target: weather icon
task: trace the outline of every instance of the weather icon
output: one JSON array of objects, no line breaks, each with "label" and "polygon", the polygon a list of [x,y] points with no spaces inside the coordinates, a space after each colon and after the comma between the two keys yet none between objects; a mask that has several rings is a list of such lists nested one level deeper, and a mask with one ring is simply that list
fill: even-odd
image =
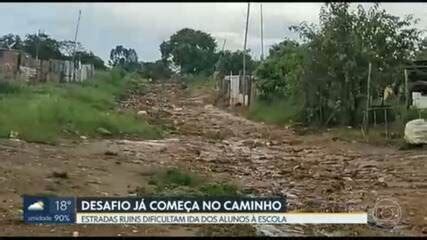
[{"label": "weather icon", "polygon": [[29,208],[26,209],[36,211],[40,211],[44,210],[44,205],[43,201],[38,201],[34,203],[27,207]]}]

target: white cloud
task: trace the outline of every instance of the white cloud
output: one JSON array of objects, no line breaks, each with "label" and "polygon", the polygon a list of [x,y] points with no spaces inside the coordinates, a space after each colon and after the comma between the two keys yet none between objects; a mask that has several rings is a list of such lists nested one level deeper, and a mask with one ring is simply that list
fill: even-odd
[{"label": "white cloud", "polygon": [[40,201],[36,202],[32,204],[28,207],[28,210],[38,211],[42,211],[44,209],[44,205],[43,201]]}]

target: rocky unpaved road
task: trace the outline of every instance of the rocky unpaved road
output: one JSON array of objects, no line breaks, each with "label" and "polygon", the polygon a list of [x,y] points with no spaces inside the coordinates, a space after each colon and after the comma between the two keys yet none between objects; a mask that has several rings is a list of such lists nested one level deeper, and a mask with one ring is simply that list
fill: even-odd
[{"label": "rocky unpaved road", "polygon": [[145,141],[131,140],[90,140],[83,143],[69,143],[58,146],[49,146],[4,140],[0,144],[1,173],[0,206],[0,235],[70,235],[75,234],[86,235],[200,235],[207,231],[198,226],[172,226],[100,225],[86,226],[82,225],[68,226],[27,226],[20,221],[21,194],[54,194],[66,196],[127,196],[140,187],[148,170],[155,167],[178,167],[217,179],[226,180],[237,184],[245,191],[258,196],[284,195],[288,197],[290,211],[324,212],[371,211],[379,199],[392,198],[398,202],[401,212],[398,222],[386,228],[374,224],[366,225],[294,225],[257,227],[258,232],[270,235],[420,235],[427,234],[427,166],[427,150],[399,151],[395,149],[375,147],[363,144],[335,141],[329,136],[297,136],[292,130],[250,121],[212,106],[212,98],[207,93],[193,94],[175,83],[151,84],[146,94],[131,95],[127,101],[122,102],[122,107],[140,112],[153,123],[161,123],[172,130],[165,139]]}]

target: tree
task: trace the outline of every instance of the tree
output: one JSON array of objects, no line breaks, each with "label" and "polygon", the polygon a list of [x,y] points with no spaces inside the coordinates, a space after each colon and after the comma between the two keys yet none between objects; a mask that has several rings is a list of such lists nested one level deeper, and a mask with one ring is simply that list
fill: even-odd
[{"label": "tree", "polygon": [[66,58],[72,59],[72,57],[74,53],[74,51],[78,52],[82,52],[85,50],[80,42],[75,43],[74,41],[69,40],[65,40],[60,42],[60,50],[63,56],[68,57]]},{"label": "tree", "polygon": [[103,60],[90,51],[86,51],[81,43],[77,41],[76,48],[73,41],[68,40],[58,41],[45,34],[30,34],[26,35],[25,41],[22,41],[19,35],[12,34],[8,34],[0,37],[0,48],[9,48],[22,50],[28,53],[34,58],[38,54],[39,59],[46,60],[50,59],[71,60],[76,49],[76,60],[80,60],[84,64],[93,64],[96,69],[105,69],[106,67]]},{"label": "tree", "polygon": [[426,39],[425,37],[419,45],[419,48],[416,54],[417,61],[418,60],[427,60],[427,36]]},{"label": "tree", "polygon": [[162,60],[159,60],[155,62],[149,62],[141,63],[141,75],[145,78],[149,78],[157,80],[158,79],[169,79],[172,74],[172,72],[168,67]]},{"label": "tree", "polygon": [[43,60],[54,59],[63,59],[63,56],[60,50],[61,45],[60,42],[50,37],[46,34],[27,34],[24,42],[23,43],[23,49],[28,53],[35,59],[38,54],[38,58]]},{"label": "tree", "polygon": [[184,28],[172,35],[168,41],[164,41],[160,46],[160,49],[162,57],[162,61],[169,65],[173,65],[178,67],[181,73],[188,73],[192,74],[196,73],[205,73],[209,74],[213,72],[214,65],[217,60],[217,56],[215,52],[217,45],[214,39],[211,35],[198,30],[188,29],[190,28]]},{"label": "tree", "polygon": [[300,94],[301,86],[299,85],[301,76],[303,71],[304,55],[305,47],[294,41],[286,39],[278,44],[273,45],[270,50],[269,55],[266,59],[256,70],[257,81],[260,97],[265,100],[273,100],[277,98],[287,98],[294,97]]},{"label": "tree", "polygon": [[82,64],[93,64],[95,68],[96,69],[105,70],[106,68],[106,67],[103,60],[99,57],[94,54],[90,50],[89,52],[85,51],[79,51],[77,52],[76,53],[76,59],[80,60]]},{"label": "tree", "polygon": [[71,60],[73,59],[73,55],[75,54],[75,60],[80,60],[82,64],[93,64],[96,69],[104,70],[107,68],[106,67],[103,60],[99,57],[95,55],[92,51],[86,51],[83,46],[80,42],[74,43],[74,41],[69,40],[65,40],[60,42],[60,49],[64,59]]},{"label": "tree", "polygon": [[16,35],[11,33],[6,35],[5,35],[0,38],[0,48],[5,48],[18,49],[22,49],[23,45],[23,43],[19,35]]},{"label": "tree", "polygon": [[110,62],[109,60],[110,65],[116,67],[120,67],[128,71],[132,71],[137,70],[139,66],[137,53],[134,49],[130,48],[128,49],[122,46],[123,45],[119,45],[117,46],[111,50],[110,55]]},{"label": "tree", "polygon": [[401,83],[403,79],[401,66],[413,60],[414,56],[416,43],[419,41],[420,31],[413,27],[417,20],[410,16],[403,18],[391,15],[379,8],[379,4],[376,4],[367,11],[359,4],[356,11],[349,11],[349,3],[327,3],[320,11],[320,26],[310,25],[303,22],[298,26],[294,26],[290,29],[298,32],[306,44],[309,55],[304,64],[304,75],[301,79],[305,98],[305,115],[308,122],[315,121],[325,124],[336,124],[355,125],[360,122],[366,97],[365,95],[367,86],[366,81],[369,61],[373,66],[373,83],[371,87],[373,91],[380,93],[388,85]]},{"label": "tree", "polygon": [[[240,73],[243,69],[243,51],[237,51],[233,52],[226,50],[227,51],[220,52],[219,55],[219,59],[217,65],[217,69],[215,70],[219,71],[219,73],[223,75],[227,75],[231,73],[236,75]],[[255,63],[252,58],[248,51],[246,54],[246,69],[248,74],[250,74],[254,71]]]}]

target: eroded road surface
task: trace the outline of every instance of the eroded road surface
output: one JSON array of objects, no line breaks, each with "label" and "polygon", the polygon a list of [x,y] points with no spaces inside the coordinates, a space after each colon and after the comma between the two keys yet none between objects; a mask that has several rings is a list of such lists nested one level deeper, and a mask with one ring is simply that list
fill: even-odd
[{"label": "eroded road surface", "polygon": [[[257,234],[278,235],[423,235],[427,234],[427,150],[400,151],[396,149],[375,147],[366,144],[335,141],[329,135],[298,136],[292,130],[250,121],[212,105],[212,98],[207,93],[193,94],[176,83],[151,84],[145,94],[131,95],[127,101],[122,102],[122,108],[144,111],[143,116],[153,123],[160,123],[169,128],[171,132],[162,140],[89,140],[82,143],[65,143],[59,146],[51,146],[6,140],[0,141],[0,185],[0,235],[124,235],[206,235],[206,226],[130,225],[107,225],[31,226],[22,223],[22,205],[21,194],[53,194],[65,196],[128,196],[141,186],[148,169],[155,167],[178,167],[217,179],[226,180],[236,184],[245,191],[257,196],[287,195],[290,211],[323,212],[371,211],[379,199],[396,199],[402,211],[398,223],[386,228],[372,223],[368,225],[291,225],[255,227]],[[236,232],[226,234],[242,234]]]}]

